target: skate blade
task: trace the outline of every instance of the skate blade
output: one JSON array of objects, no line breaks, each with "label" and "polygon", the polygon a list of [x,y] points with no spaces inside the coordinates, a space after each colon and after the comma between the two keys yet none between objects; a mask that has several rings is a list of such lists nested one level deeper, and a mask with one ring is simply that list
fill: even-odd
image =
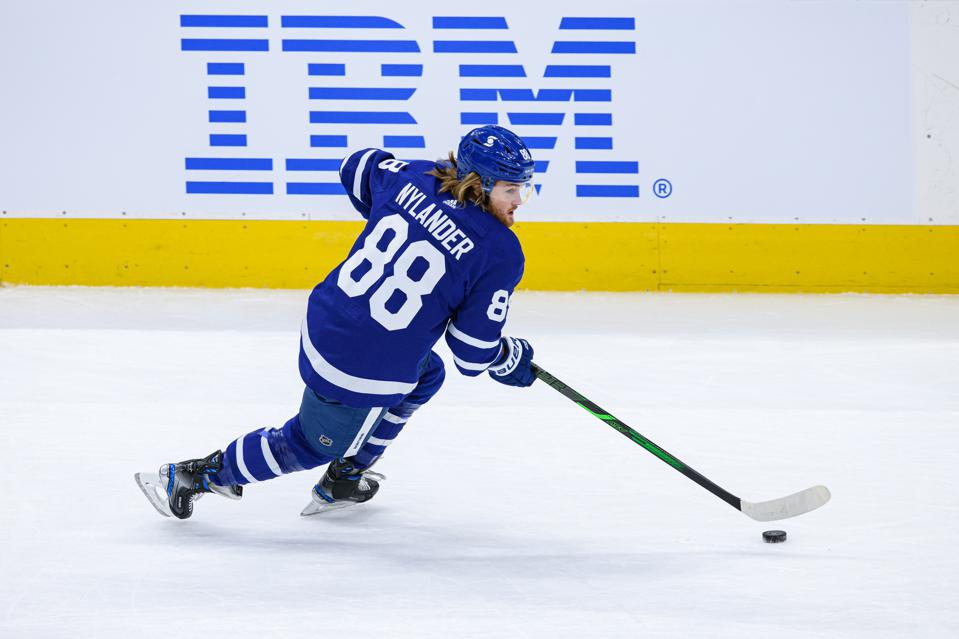
[{"label": "skate blade", "polygon": [[358,506],[361,502],[346,501],[330,503],[325,502],[321,503],[312,501],[301,511],[300,515],[304,517],[317,515]]},{"label": "skate blade", "polygon": [[148,500],[160,514],[166,517],[172,517],[173,515],[170,509],[165,486],[158,473],[143,472],[145,473],[135,473],[135,479],[137,484]]},{"label": "skate blade", "polygon": [[[328,512],[350,508],[363,504],[366,502],[343,501],[335,502],[331,503],[323,501],[310,500],[312,501],[301,511],[300,515],[305,517],[322,514]],[[365,471],[364,476],[372,478],[382,483],[386,480],[386,476],[380,473],[369,471]]]}]

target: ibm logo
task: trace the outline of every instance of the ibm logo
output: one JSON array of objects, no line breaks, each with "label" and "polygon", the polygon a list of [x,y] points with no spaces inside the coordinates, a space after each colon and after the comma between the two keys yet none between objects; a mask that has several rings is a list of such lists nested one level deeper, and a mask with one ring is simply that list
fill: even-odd
[{"label": "ibm logo", "polygon": [[[547,64],[525,65],[517,60],[518,52],[506,17],[432,17],[432,56],[424,52],[421,41],[403,38],[405,26],[389,18],[377,16],[280,15],[280,38],[269,38],[270,15],[180,15],[181,51],[188,55],[204,54],[208,81],[209,156],[185,158],[187,194],[337,195],[344,192],[335,173],[357,130],[382,132],[382,147],[401,157],[413,157],[416,149],[425,149],[428,130],[407,105],[424,80],[424,64],[447,54],[459,54],[458,76],[443,79],[451,91],[458,91],[459,125],[503,124],[517,131],[535,153],[537,176],[548,175],[559,137],[559,127],[572,121],[574,132],[573,149],[588,151],[587,159],[574,159],[576,180],[574,185],[558,184],[549,188],[568,188],[576,198],[639,198],[638,161],[622,159],[611,131],[614,117],[613,64],[618,56],[635,56],[635,17],[560,17],[558,39],[553,40]],[[246,92],[248,85],[247,61],[277,50],[302,62],[308,99],[303,112],[304,138],[316,156],[282,158],[286,180],[275,180],[273,157],[237,156],[239,152],[263,147],[264,139],[252,144],[244,130],[247,124]],[[380,76],[345,86],[330,79],[355,77],[348,54],[374,53]],[[215,171],[242,171],[249,179],[225,181],[212,180]],[[303,38],[312,30],[344,35],[336,38]],[[567,64],[572,53],[578,61],[595,56],[596,64]],[[370,40],[369,33],[401,36]],[[529,79],[525,88],[517,88],[517,79]],[[371,101],[382,108],[369,109]]]}]

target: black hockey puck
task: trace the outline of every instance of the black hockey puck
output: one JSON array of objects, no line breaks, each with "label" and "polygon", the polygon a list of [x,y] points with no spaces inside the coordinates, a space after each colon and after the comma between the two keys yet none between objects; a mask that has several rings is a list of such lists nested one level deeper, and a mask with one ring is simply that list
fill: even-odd
[{"label": "black hockey puck", "polygon": [[769,530],[762,533],[764,542],[769,543],[782,543],[786,541],[787,535],[786,531],[778,530]]}]

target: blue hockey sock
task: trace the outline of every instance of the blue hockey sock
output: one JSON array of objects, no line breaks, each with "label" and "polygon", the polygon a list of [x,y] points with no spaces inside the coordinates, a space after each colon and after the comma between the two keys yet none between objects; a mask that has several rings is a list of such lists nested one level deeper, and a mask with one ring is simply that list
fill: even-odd
[{"label": "blue hockey sock", "polygon": [[361,469],[368,468],[381,456],[403,428],[407,420],[419,406],[405,402],[397,406],[389,409],[371,435],[353,458],[357,467]]},{"label": "blue hockey sock", "polygon": [[320,454],[307,444],[301,430],[298,417],[294,417],[280,428],[262,429],[253,431],[238,438],[229,445],[224,453],[221,470],[211,479],[218,485],[239,485],[268,480],[284,474],[313,468],[330,462],[333,457]]},{"label": "blue hockey sock", "polygon": [[442,359],[432,350],[422,369],[420,379],[415,389],[398,404],[389,409],[366,442],[353,459],[359,469],[368,468],[383,455],[387,447],[395,439],[414,412],[427,402],[438,392],[445,378],[445,371]]}]

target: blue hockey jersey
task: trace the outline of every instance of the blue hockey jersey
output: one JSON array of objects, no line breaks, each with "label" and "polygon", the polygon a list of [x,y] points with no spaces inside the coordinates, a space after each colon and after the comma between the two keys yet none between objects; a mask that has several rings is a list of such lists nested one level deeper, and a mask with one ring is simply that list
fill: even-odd
[{"label": "blue hockey jersey", "polygon": [[368,220],[346,259],[312,290],[302,328],[299,367],[304,382],[318,394],[355,407],[394,406],[415,387],[432,347],[444,333],[459,372],[472,377],[486,370],[500,355],[500,337],[507,315],[510,298],[524,271],[524,256],[515,233],[474,204],[460,205],[449,193],[439,194],[439,181],[427,174],[435,165],[428,161],[402,162],[383,150],[365,149],[349,155],[340,166],[340,178],[354,207]]}]

